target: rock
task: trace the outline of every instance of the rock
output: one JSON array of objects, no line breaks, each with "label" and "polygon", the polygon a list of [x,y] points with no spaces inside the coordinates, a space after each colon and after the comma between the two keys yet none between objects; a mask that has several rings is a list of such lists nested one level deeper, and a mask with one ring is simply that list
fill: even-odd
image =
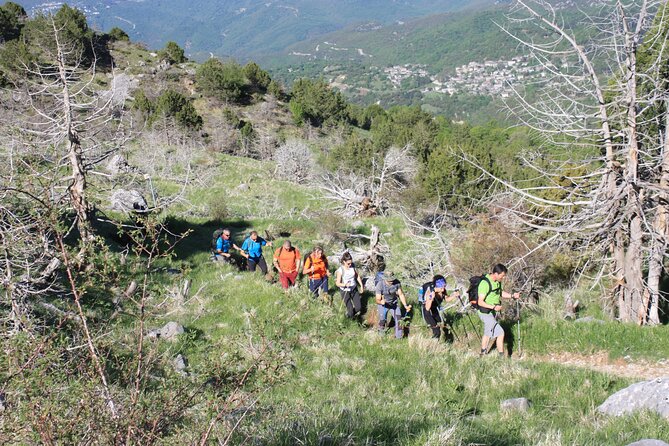
[{"label": "rock", "polygon": [[669,446],[669,444],[663,441],[654,439],[643,439],[627,445],[628,446]]},{"label": "rock", "polygon": [[243,278],[243,276],[241,275],[235,275],[234,280],[242,280]]},{"label": "rock", "polygon": [[330,265],[337,267],[339,267],[341,258],[339,256],[331,255],[333,256],[328,256],[326,257]]},{"label": "rock", "polygon": [[365,290],[375,290],[375,285],[374,281],[375,281],[374,277],[370,277],[363,280],[363,283]]},{"label": "rock", "polygon": [[384,238],[385,237],[388,238],[392,236],[392,233],[388,232],[382,234]]},{"label": "rock", "polygon": [[167,340],[175,340],[177,336],[184,333],[184,327],[178,323],[171,321],[173,322],[169,322],[161,328],[152,330],[147,334],[147,338],[154,339],[159,338]]},{"label": "rock", "polygon": [[130,168],[125,158],[121,154],[117,154],[110,158],[110,159],[106,165],[106,169],[112,176],[116,176],[122,173],[126,172],[130,170]]},{"label": "rock", "polygon": [[354,229],[358,229],[364,227],[365,225],[364,221],[360,220],[356,220],[351,223],[351,227]]},{"label": "rock", "polygon": [[237,190],[242,191],[248,191],[250,188],[248,184],[244,183],[237,185]]},{"label": "rock", "polygon": [[598,323],[600,324],[605,322],[603,321],[595,318],[591,316],[585,316],[587,317],[580,318],[575,320],[574,322],[579,323],[584,323],[591,322]]},{"label": "rock", "polygon": [[0,393],[0,412],[4,412],[6,409],[6,398],[4,393]]},{"label": "rock", "polygon": [[182,376],[186,376],[189,374],[186,370],[187,366],[185,358],[180,354],[179,354],[172,360],[172,364],[176,373]]},{"label": "rock", "polygon": [[598,411],[608,415],[615,416],[626,415],[641,410],[648,410],[656,412],[669,420],[669,377],[664,377],[634,384],[613,394],[601,405],[597,409]]},{"label": "rock", "polygon": [[530,406],[530,401],[526,398],[514,398],[512,399],[508,399],[501,402],[500,408],[507,411],[514,410],[522,412],[526,412]]},{"label": "rock", "polygon": [[118,189],[112,193],[110,200],[112,209],[125,212],[137,212],[141,213],[148,211],[148,205],[145,199],[139,191],[133,190]]}]

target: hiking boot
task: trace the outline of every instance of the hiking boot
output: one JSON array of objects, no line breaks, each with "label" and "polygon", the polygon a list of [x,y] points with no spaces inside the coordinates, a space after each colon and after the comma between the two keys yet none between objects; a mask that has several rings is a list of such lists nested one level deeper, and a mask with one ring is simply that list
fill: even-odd
[{"label": "hiking boot", "polygon": [[487,351],[483,349],[479,352],[479,357],[484,357],[487,353]]}]

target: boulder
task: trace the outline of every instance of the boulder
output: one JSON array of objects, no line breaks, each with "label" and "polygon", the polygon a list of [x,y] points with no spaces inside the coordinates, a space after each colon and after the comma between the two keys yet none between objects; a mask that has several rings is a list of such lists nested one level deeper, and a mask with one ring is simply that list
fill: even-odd
[{"label": "boulder", "polygon": [[176,339],[178,335],[185,333],[183,326],[175,322],[169,322],[161,328],[152,330],[146,336],[153,339],[159,338],[172,341]]},{"label": "boulder", "polygon": [[577,323],[586,323],[591,322],[601,324],[605,322],[603,321],[595,318],[591,316],[587,316],[585,317],[576,319],[574,322]]},{"label": "boulder", "polygon": [[112,209],[124,212],[137,212],[142,213],[148,211],[148,205],[145,199],[139,191],[135,190],[116,189],[113,193],[110,199]]},{"label": "boulder", "polygon": [[351,223],[351,227],[354,229],[358,229],[364,227],[365,225],[364,221],[360,220],[356,220]]},{"label": "boulder", "polygon": [[628,446],[669,446],[669,444],[663,441],[654,439],[643,439],[627,445]]},{"label": "boulder", "polygon": [[502,410],[509,411],[516,410],[514,411],[526,412],[530,407],[530,403],[528,399],[520,397],[522,398],[517,398],[509,399],[505,400],[500,403],[500,407]]},{"label": "boulder", "polygon": [[189,374],[186,370],[187,366],[185,358],[180,354],[179,354],[172,360],[172,364],[174,369],[176,373],[182,376],[186,376]]},{"label": "boulder", "polygon": [[614,416],[627,415],[640,410],[648,410],[656,412],[669,420],[669,377],[664,377],[636,383],[611,395],[604,403],[597,408],[598,411],[605,414]]},{"label": "boulder", "polygon": [[116,154],[110,158],[106,165],[106,169],[112,176],[116,176],[122,173],[127,172],[130,170],[129,166],[125,158],[121,154]]},{"label": "boulder", "polygon": [[244,183],[237,185],[237,190],[242,191],[248,191],[250,188],[248,184]]}]

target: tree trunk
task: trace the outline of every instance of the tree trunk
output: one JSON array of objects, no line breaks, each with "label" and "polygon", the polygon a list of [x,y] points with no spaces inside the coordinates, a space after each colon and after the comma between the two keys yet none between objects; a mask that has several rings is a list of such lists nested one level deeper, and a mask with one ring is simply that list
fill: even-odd
[{"label": "tree trunk", "polygon": [[62,85],[62,99],[63,115],[64,121],[63,125],[67,134],[68,144],[68,152],[67,156],[69,161],[72,176],[69,188],[70,200],[76,214],[77,222],[77,227],[79,231],[81,240],[90,240],[92,235],[90,229],[90,207],[85,194],[86,188],[86,176],[81,154],[81,144],[76,130],[73,124],[73,113],[69,88],[65,57],[62,44],[59,40],[59,31],[56,26],[55,22],[52,18],[52,24],[57,51],[57,60],[59,72],[59,80]]},{"label": "tree trunk", "polygon": [[660,283],[664,269],[664,258],[667,250],[669,238],[669,193],[665,192],[669,189],[669,101],[665,101],[664,120],[664,134],[662,138],[662,160],[660,166],[660,190],[657,200],[657,208],[655,217],[653,223],[653,236],[651,242],[651,253],[649,262],[648,287],[650,294],[650,299],[648,313],[648,324],[655,325],[660,323],[659,313],[660,291]]},{"label": "tree trunk", "polygon": [[625,255],[624,278],[625,282],[623,290],[623,300],[624,308],[620,308],[620,317],[621,321],[626,322],[638,321],[639,315],[643,305],[643,294],[644,286],[642,266],[643,260],[642,246],[643,236],[642,220],[635,212],[631,218],[629,226],[629,244]]}]

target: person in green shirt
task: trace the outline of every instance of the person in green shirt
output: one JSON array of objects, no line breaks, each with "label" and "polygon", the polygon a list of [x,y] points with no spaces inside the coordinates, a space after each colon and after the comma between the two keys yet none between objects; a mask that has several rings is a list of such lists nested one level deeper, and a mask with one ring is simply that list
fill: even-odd
[{"label": "person in green shirt", "polygon": [[491,338],[496,340],[496,345],[499,356],[504,356],[504,330],[498,322],[496,318],[496,313],[502,309],[501,302],[501,298],[514,299],[520,299],[520,293],[512,294],[502,290],[502,282],[506,275],[507,271],[506,265],[498,264],[493,267],[491,274],[487,274],[480,282],[478,288],[478,312],[479,318],[484,322],[484,332],[481,344],[481,356],[486,355]]}]

